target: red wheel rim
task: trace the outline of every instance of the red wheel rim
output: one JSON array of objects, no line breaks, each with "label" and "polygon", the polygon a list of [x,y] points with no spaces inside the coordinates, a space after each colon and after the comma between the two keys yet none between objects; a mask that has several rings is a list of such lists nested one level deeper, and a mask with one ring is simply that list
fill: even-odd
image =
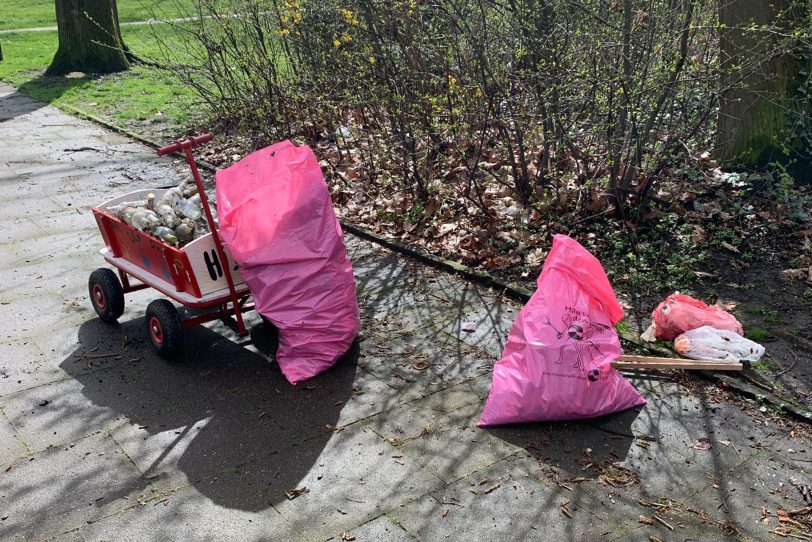
[{"label": "red wheel rim", "polygon": [[92,288],[92,292],[93,300],[95,304],[100,310],[105,310],[106,302],[103,290],[99,284],[94,284]]},{"label": "red wheel rim", "polygon": [[153,316],[149,322],[150,333],[153,340],[156,344],[161,345],[163,342],[163,335],[161,326],[159,320]]}]

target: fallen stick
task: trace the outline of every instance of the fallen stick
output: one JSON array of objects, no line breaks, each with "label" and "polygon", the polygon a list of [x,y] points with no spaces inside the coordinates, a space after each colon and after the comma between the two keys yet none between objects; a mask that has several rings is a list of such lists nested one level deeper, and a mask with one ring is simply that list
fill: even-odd
[{"label": "fallen stick", "polygon": [[616,369],[669,369],[692,370],[742,370],[742,364],[739,362],[728,362],[717,360],[697,360],[676,358],[654,357],[631,355],[622,355],[620,359],[612,362],[611,366]]},{"label": "fallen stick", "polygon": [[80,354],[76,356],[88,359],[97,359],[108,358],[117,356],[121,356],[120,355],[119,353],[112,353],[108,354]]}]

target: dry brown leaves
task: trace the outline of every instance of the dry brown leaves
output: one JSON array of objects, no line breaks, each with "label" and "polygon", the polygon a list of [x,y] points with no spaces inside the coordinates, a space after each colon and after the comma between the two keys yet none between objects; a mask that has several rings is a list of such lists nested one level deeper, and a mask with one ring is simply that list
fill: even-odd
[{"label": "dry brown leaves", "polygon": [[297,488],[285,490],[284,494],[288,500],[293,500],[304,494],[309,492],[309,488],[306,486],[302,486]]},{"label": "dry brown leaves", "polygon": [[[793,510],[788,510],[781,508],[776,509],[775,517],[778,519],[779,524],[771,533],[786,537],[804,540],[812,540],[812,505]],[[762,516],[769,512],[765,508],[762,512]],[[765,523],[763,518],[761,522],[767,525],[770,523]]]},{"label": "dry brown leaves", "polygon": [[606,485],[617,488],[620,487],[625,487],[638,484],[641,481],[639,475],[631,470],[616,463],[609,463],[600,468],[601,473],[598,479]]}]

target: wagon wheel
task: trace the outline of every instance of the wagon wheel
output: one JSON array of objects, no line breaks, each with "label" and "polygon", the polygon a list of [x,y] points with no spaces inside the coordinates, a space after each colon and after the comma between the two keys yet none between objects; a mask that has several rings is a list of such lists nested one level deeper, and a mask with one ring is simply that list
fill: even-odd
[{"label": "wagon wheel", "polygon": [[151,302],[146,309],[146,318],[147,332],[155,350],[159,356],[167,360],[176,359],[183,349],[183,330],[180,315],[172,303],[164,299],[159,299]]},{"label": "wagon wheel", "polygon": [[124,309],[124,293],[120,281],[114,272],[106,268],[99,268],[92,272],[89,278],[88,285],[89,293],[91,302],[100,320],[107,323],[115,322],[123,313]]}]

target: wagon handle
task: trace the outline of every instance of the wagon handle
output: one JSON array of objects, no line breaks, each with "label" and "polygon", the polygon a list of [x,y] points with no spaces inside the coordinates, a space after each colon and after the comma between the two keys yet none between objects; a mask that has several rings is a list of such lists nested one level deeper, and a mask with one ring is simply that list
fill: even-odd
[{"label": "wagon handle", "polygon": [[227,282],[232,304],[235,309],[239,335],[244,336],[248,334],[243,320],[241,311],[236,309],[240,306],[229,264],[212,214],[210,205],[192,151],[194,147],[212,140],[213,136],[210,133],[195,137],[191,137],[184,141],[177,141],[171,145],[157,150],[159,156],[182,150],[187,160],[200,196],[201,205],[204,212],[219,260],[223,263],[224,274]]},{"label": "wagon handle", "polygon": [[182,150],[194,148],[195,147],[208,142],[212,140],[213,138],[212,134],[202,134],[204,135],[190,137],[186,140],[179,140],[167,146],[159,148],[157,151],[158,156],[163,156],[174,152],[178,152]]}]

